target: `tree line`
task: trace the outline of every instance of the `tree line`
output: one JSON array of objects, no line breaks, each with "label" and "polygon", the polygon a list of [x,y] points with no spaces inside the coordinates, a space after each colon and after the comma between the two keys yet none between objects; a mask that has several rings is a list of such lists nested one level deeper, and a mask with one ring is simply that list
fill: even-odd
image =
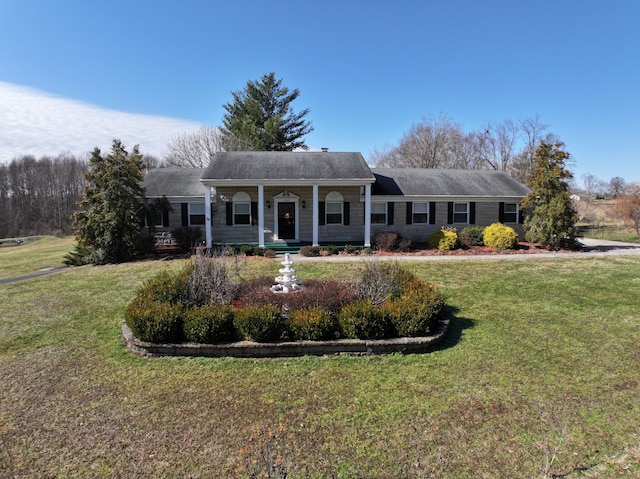
[{"label": "tree line", "polygon": [[0,238],[7,238],[42,234],[67,235],[73,232],[71,216],[78,206],[85,184],[84,176],[87,170],[87,162],[69,154],[62,154],[56,157],[45,156],[38,159],[29,155],[19,157],[6,164],[0,164]]}]

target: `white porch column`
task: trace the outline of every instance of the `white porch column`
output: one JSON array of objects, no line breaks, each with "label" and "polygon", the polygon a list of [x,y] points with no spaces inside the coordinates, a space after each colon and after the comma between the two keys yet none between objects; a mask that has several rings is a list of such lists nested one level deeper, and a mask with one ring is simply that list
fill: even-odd
[{"label": "white porch column", "polygon": [[264,210],[264,185],[260,184],[258,187],[258,237],[259,247],[264,248],[265,244],[265,237],[264,233],[265,229]]},{"label": "white porch column", "polygon": [[364,241],[364,247],[371,247],[371,238],[370,240],[371,232],[371,184],[365,184],[365,218]]},{"label": "white porch column", "polygon": [[313,189],[312,212],[312,240],[313,246],[319,246],[319,234],[318,230],[319,218],[319,210],[318,185],[313,183]]},{"label": "white porch column", "polygon": [[205,213],[205,227],[206,247],[211,249],[212,245],[212,234],[211,225],[212,221],[211,214],[211,187],[206,185],[205,186],[205,203],[204,207]]}]

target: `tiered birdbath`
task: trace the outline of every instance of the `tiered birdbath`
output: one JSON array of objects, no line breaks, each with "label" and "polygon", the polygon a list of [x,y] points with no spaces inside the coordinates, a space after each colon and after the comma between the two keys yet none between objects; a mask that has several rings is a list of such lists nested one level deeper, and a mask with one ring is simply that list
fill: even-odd
[{"label": "tiered birdbath", "polygon": [[277,284],[275,284],[270,288],[273,293],[286,293],[304,290],[305,286],[298,283],[299,277],[295,275],[296,270],[290,267],[293,265],[293,261],[291,261],[289,253],[285,253],[285,260],[280,263],[285,267],[279,270],[281,276],[274,277]]}]

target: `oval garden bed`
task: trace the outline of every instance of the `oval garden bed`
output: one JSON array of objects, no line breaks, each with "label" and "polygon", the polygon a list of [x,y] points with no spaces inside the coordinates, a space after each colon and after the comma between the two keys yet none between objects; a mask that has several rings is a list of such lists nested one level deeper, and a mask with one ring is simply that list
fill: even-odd
[{"label": "oval garden bed", "polygon": [[145,281],[130,304],[126,307],[123,333],[128,349],[145,356],[280,357],[307,355],[418,353],[430,351],[440,342],[449,324],[445,314],[445,299],[434,285],[419,279],[409,270],[398,263],[373,261],[364,263],[357,281],[311,280],[304,282],[305,290],[288,293],[274,293],[271,289],[273,278],[261,277],[239,283],[231,280],[224,258],[196,256],[178,273],[163,272]]}]

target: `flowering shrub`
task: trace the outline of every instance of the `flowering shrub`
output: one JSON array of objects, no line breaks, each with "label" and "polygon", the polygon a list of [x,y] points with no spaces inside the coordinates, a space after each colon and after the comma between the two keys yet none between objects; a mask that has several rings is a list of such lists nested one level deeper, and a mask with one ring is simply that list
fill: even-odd
[{"label": "flowering shrub", "polygon": [[458,236],[454,229],[442,229],[432,233],[428,238],[428,244],[430,248],[437,249],[441,251],[452,251],[458,247]]},{"label": "flowering shrub", "polygon": [[514,249],[518,243],[518,236],[514,229],[500,223],[495,223],[485,228],[484,235],[484,242],[486,246],[498,249]]}]

